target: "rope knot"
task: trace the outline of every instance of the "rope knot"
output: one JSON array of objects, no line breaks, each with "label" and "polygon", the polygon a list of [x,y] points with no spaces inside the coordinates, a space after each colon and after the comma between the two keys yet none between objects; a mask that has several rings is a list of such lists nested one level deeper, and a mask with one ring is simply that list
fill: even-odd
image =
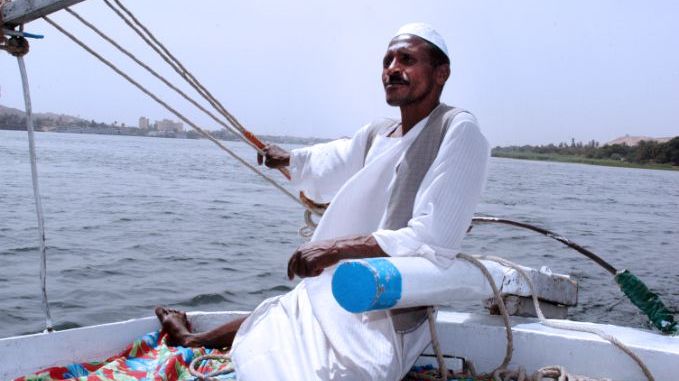
[{"label": "rope knot", "polygon": [[29,43],[27,39],[23,37],[13,36],[7,39],[5,44],[0,47],[5,50],[13,56],[18,57],[22,57],[29,52]]}]

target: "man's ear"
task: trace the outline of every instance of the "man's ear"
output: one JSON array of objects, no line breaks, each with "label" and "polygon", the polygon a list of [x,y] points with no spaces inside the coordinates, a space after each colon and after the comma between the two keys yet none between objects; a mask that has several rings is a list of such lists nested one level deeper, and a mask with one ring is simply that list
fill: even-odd
[{"label": "man's ear", "polygon": [[442,64],[435,68],[434,76],[435,80],[438,85],[443,86],[448,79],[450,75],[450,65],[448,64]]}]

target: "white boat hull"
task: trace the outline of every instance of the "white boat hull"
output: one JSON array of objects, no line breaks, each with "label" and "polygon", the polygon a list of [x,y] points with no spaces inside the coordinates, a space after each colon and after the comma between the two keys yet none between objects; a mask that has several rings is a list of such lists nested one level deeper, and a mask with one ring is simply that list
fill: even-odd
[{"label": "white boat hull", "polygon": [[[0,339],[0,380],[10,380],[48,367],[86,361],[101,360],[119,352],[139,336],[158,329],[159,325],[155,316],[133,320],[44,334],[38,334]],[[513,317],[514,347],[513,357],[510,367],[523,366],[530,372],[547,365],[560,365],[575,374],[625,381],[637,381],[645,378],[637,364],[620,350],[608,342],[592,334],[552,329],[541,325],[534,319],[519,318]],[[495,316],[441,311],[438,316],[437,329],[442,348],[446,355],[472,360],[478,372],[490,372],[503,360],[505,348],[505,330],[500,318]],[[638,329],[588,323],[577,323],[600,329],[617,338],[630,347],[645,363],[658,381],[675,380],[679,374],[679,337],[669,337]],[[200,332],[247,313],[237,312],[195,312],[189,314],[193,327]],[[434,358],[424,355],[419,362],[432,362]],[[427,349],[424,354],[431,353],[431,349]]]}]

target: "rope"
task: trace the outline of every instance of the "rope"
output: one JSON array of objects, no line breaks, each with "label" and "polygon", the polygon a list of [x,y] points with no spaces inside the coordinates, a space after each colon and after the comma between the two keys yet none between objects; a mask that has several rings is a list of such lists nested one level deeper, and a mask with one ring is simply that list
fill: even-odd
[{"label": "rope", "polygon": [[39,187],[37,168],[37,163],[34,136],[34,131],[32,113],[32,107],[28,79],[23,56],[18,56],[17,59],[21,75],[25,106],[27,130],[28,134],[32,181],[37,215],[40,252],[41,257],[40,268],[40,277],[43,311],[45,315],[45,324],[47,332],[53,332],[53,327],[47,295],[46,282],[47,273],[46,266],[46,254],[45,233],[43,211]]},{"label": "rope", "polygon": [[248,140],[243,136],[233,127],[227,124],[197,102],[197,101],[175,86],[165,78],[124,48],[109,36],[104,33],[77,13],[69,8],[66,8],[65,10],[98,35],[132,60],[162,82],[167,86],[193,105],[210,117],[216,122],[226,129],[232,132],[253,148],[260,154],[264,154],[261,148]]},{"label": "rope", "polygon": [[[527,380],[525,370],[521,367],[517,370],[511,370],[506,367],[511,360],[513,349],[513,340],[512,331],[509,321],[509,316],[500,292],[487,268],[480,260],[487,260],[497,262],[504,266],[515,269],[528,283],[537,316],[541,324],[551,328],[584,332],[594,334],[608,341],[620,349],[635,361],[649,381],[655,380],[649,369],[643,362],[631,349],[614,337],[598,329],[580,326],[563,322],[557,322],[546,319],[540,307],[540,303],[532,280],[521,266],[502,258],[491,256],[469,256],[460,252],[456,257],[467,261],[479,268],[491,286],[494,296],[498,303],[502,318],[505,325],[507,336],[507,344],[505,357],[501,365],[489,373],[495,381],[507,381],[511,380],[520,381]],[[433,349],[436,355],[439,368],[439,377],[426,374],[412,374],[411,378],[423,380],[447,380],[449,373],[445,364],[435,328],[435,321],[431,306],[428,311],[429,325]],[[590,380],[567,373],[563,367],[557,366],[549,366],[535,372],[529,379],[540,381],[544,378],[551,378],[559,381],[576,380]],[[465,361],[465,368],[464,373],[473,378],[477,376],[471,361]],[[491,377],[487,374],[480,377]]]},{"label": "rope", "polygon": [[[514,269],[525,279],[529,286],[536,313],[541,324],[551,328],[576,331],[594,334],[608,341],[620,349],[635,361],[641,369],[644,374],[649,381],[655,380],[649,369],[643,362],[631,349],[614,337],[600,330],[595,328],[579,326],[572,323],[558,322],[546,319],[540,307],[538,297],[533,283],[530,277],[521,266],[500,257],[488,256],[478,256],[476,258],[493,261]],[[498,298],[497,293],[494,297]]]},{"label": "rope", "polygon": [[213,355],[207,354],[193,359],[189,365],[189,371],[191,375],[195,377],[199,380],[206,381],[219,381],[216,377],[220,375],[228,374],[234,371],[233,365],[229,364],[225,369],[217,370],[207,374],[200,373],[197,369],[200,363],[209,360],[217,360],[221,362],[226,362],[231,360],[231,359],[229,354],[221,355]]},{"label": "rope", "polygon": [[461,253],[456,256],[459,258],[468,261],[478,268],[483,274],[489,283],[497,300],[506,330],[506,336],[507,340],[505,356],[502,362],[493,372],[497,370],[506,368],[511,360],[513,351],[513,335],[509,319],[509,315],[499,290],[487,268],[476,258],[462,253]]},{"label": "rope", "polygon": [[447,381],[448,370],[443,355],[438,338],[436,329],[435,320],[434,307],[430,306],[427,309],[427,316],[430,333],[432,344],[433,349],[436,355],[437,361],[439,367],[439,371],[440,379],[437,381]]},{"label": "rope", "polygon": [[[249,131],[230,113],[226,109],[196,78],[193,74],[186,69],[181,63],[135,16],[131,11],[122,4],[119,0],[114,1],[123,12],[117,9],[107,0],[103,1],[150,47],[183,78],[206,100],[219,112],[240,132],[239,136],[248,140],[255,145],[260,153],[265,145],[253,134]],[[279,169],[287,179],[290,179],[290,174],[286,168]]]},{"label": "rope", "polygon": [[[12,0],[0,0],[0,50],[5,50],[11,55],[17,57],[21,57],[25,55],[29,52],[29,42],[21,35],[13,35],[14,31],[11,29],[5,29],[3,14],[3,9],[6,3],[8,3]],[[6,34],[11,35],[10,39],[6,38]],[[20,29],[23,30],[23,25],[20,25]]]},{"label": "rope", "polygon": [[198,126],[182,114],[170,106],[153,93],[133,79],[112,63],[104,58],[76,37],[67,31],[47,16],[43,16],[43,19],[85,50],[110,68],[140,90],[195,130],[207,139],[211,141],[228,154],[264,179],[297,203],[306,208],[306,206],[294,195],[274,180],[262,172],[256,167],[245,160],[224,145],[205,130]]},{"label": "rope", "polygon": [[[220,113],[232,124],[226,124],[192,98],[171,83],[115,41],[75,12],[68,8],[65,9],[78,20],[135,62],[193,105],[206,114],[223,127],[231,132],[255,149],[258,153],[263,154],[263,149],[265,145],[250,132],[243,127],[234,116],[230,114],[216,98],[173,56],[133,14],[118,1],[115,2],[128,14],[132,21],[115,8],[108,0],[104,0],[109,7],[155,51],[184,79]],[[302,199],[300,204],[311,213],[322,216],[323,206],[306,203]],[[315,226],[308,223],[300,229],[300,235],[308,239],[313,233]],[[264,177],[279,189],[275,182],[259,171],[259,175]],[[290,180],[290,176],[287,169],[282,167],[281,171]],[[302,193],[299,198],[304,198]],[[283,191],[290,196],[289,192]],[[140,28],[135,27],[136,23]]]},{"label": "rope", "polygon": [[507,219],[485,216],[476,216],[472,218],[472,223],[467,232],[471,230],[473,226],[477,224],[494,223],[499,223],[531,230],[537,232],[562,243],[586,256],[598,264],[611,274],[616,276],[617,270],[612,265],[597,255],[590,251],[562,236],[546,229],[528,224]]},{"label": "rope", "polygon": [[679,330],[675,321],[673,312],[668,309],[657,294],[651,291],[638,277],[626,270],[618,270],[613,266],[599,256],[562,236],[543,228],[520,222],[494,217],[474,217],[468,231],[469,232],[475,224],[499,223],[522,228],[537,232],[560,242],[584,255],[598,264],[611,274],[613,275],[616,282],[627,298],[647,316],[652,324],[664,334],[677,334]]},{"label": "rope", "polygon": [[29,45],[28,40],[23,37],[16,36],[12,36],[2,45],[0,45],[0,49],[7,51],[11,55],[17,57],[21,57],[27,54],[29,51],[30,46]]}]

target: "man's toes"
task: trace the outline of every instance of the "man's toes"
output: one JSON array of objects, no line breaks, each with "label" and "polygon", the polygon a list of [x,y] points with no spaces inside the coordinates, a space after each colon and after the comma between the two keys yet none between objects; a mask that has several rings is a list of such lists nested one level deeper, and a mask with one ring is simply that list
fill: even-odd
[{"label": "man's toes", "polygon": [[166,316],[167,316],[169,312],[168,309],[162,306],[156,306],[155,310],[154,311],[157,317],[160,321],[163,321]]}]

